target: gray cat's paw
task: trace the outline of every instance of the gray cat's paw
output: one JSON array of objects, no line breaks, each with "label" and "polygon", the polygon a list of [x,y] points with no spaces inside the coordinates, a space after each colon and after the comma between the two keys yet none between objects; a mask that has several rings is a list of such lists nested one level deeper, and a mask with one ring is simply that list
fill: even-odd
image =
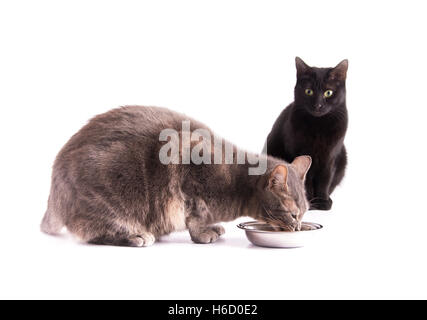
[{"label": "gray cat's paw", "polygon": [[154,235],[148,232],[137,235],[136,235],[129,238],[129,240],[132,246],[139,247],[145,247],[150,246],[155,242],[155,238]]},{"label": "gray cat's paw", "polygon": [[197,243],[205,244],[214,242],[219,238],[219,234],[216,232],[212,230],[205,230],[205,231],[195,236],[193,234],[192,239],[195,243]]},{"label": "gray cat's paw", "polygon": [[217,233],[219,236],[224,234],[225,232],[225,230],[223,226],[219,225],[213,225],[215,226],[210,226],[209,228]]},{"label": "gray cat's paw", "polygon": [[206,244],[215,242],[219,237],[221,235],[225,233],[225,231],[223,227],[219,225],[213,225],[215,226],[210,226],[202,231],[196,234],[191,234],[191,239],[196,243]]}]

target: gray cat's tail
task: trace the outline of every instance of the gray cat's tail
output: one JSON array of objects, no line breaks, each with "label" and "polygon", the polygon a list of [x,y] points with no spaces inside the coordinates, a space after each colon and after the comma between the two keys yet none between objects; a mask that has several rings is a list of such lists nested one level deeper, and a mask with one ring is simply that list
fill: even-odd
[{"label": "gray cat's tail", "polygon": [[64,226],[64,224],[61,218],[56,215],[55,212],[52,212],[51,208],[48,208],[42,220],[40,228],[42,232],[52,235],[58,235]]}]

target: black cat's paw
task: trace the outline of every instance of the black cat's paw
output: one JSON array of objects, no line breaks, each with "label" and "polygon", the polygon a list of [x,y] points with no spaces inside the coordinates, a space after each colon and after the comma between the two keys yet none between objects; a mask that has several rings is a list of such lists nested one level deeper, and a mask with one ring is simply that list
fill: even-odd
[{"label": "black cat's paw", "polygon": [[321,199],[317,198],[319,199],[314,199],[310,201],[310,209],[308,210],[323,210],[327,211],[331,209],[333,201],[330,198],[326,199]]}]

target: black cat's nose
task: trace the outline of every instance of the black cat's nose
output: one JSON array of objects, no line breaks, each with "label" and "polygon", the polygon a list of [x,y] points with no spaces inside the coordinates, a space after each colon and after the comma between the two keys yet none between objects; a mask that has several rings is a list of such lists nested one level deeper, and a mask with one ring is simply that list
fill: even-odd
[{"label": "black cat's nose", "polygon": [[315,107],[316,110],[321,110],[323,108],[323,104],[316,104]]}]

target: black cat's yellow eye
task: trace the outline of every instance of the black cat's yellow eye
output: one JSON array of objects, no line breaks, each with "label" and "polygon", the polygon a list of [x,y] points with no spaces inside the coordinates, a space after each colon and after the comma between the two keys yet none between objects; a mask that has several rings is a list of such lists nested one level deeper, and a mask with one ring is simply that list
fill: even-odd
[{"label": "black cat's yellow eye", "polygon": [[311,96],[314,94],[313,90],[311,89],[306,89],[305,92],[306,95]]},{"label": "black cat's yellow eye", "polygon": [[333,95],[333,91],[331,90],[326,90],[324,93],[324,97],[328,98],[332,96]]}]

